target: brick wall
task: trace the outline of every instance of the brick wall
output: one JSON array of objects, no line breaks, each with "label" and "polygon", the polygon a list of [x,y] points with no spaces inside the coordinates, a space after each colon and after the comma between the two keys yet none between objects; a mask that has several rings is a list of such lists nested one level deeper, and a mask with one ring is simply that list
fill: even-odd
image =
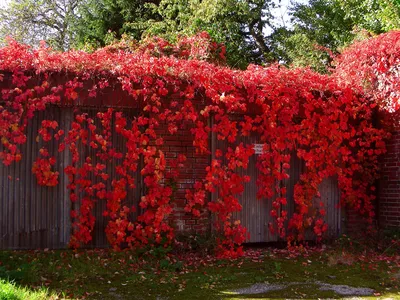
[{"label": "brick wall", "polygon": [[189,128],[180,128],[176,134],[172,135],[166,132],[163,133],[164,143],[162,150],[165,152],[166,158],[174,158],[181,154],[185,155],[187,159],[182,169],[180,169],[180,174],[176,181],[177,190],[174,195],[174,210],[172,218],[171,218],[175,227],[178,232],[188,232],[205,233],[209,228],[209,212],[206,210],[203,211],[200,217],[195,217],[190,213],[185,212],[184,209],[186,202],[185,194],[187,189],[192,189],[196,180],[202,180],[206,174],[206,168],[210,163],[210,156],[206,154],[202,155],[195,152],[195,148],[193,145],[193,136],[191,133]]},{"label": "brick wall", "polygon": [[[196,149],[193,145],[193,135],[190,126],[179,127],[177,132],[172,136],[168,130],[168,123],[163,123],[156,131],[157,135],[163,136],[164,143],[160,148],[165,154],[166,159],[176,158],[180,154],[186,155],[186,160],[183,167],[179,169],[179,177],[175,179],[176,189],[174,194],[173,207],[173,215],[169,217],[172,224],[178,234],[193,233],[203,234],[209,232],[211,228],[210,213],[207,209],[202,209],[200,217],[196,217],[184,211],[187,201],[185,195],[187,189],[193,189],[196,181],[202,181],[206,175],[206,167],[210,165],[211,161],[211,155],[207,154],[202,154],[196,153]],[[193,102],[198,110],[204,107],[203,99],[200,97]],[[179,96],[177,93],[173,98],[178,100]]]},{"label": "brick wall", "polygon": [[[345,210],[345,214],[344,227],[342,233],[352,236],[357,238],[364,237],[367,232],[367,229],[370,225],[366,220],[364,216],[361,215],[359,211],[355,210],[354,208],[346,207]],[[376,224],[376,219],[374,224],[375,226]]]},{"label": "brick wall", "polygon": [[[381,178],[378,184],[379,189],[378,194],[376,211],[377,211],[377,221],[379,229],[396,228],[400,228],[400,129],[393,134],[393,135],[387,146],[387,153],[381,158]],[[367,225],[357,211],[347,208],[346,211],[346,233],[353,235],[359,235],[363,233]]]},{"label": "brick wall", "polygon": [[[170,136],[166,127],[160,132],[164,137],[165,143],[162,149],[166,154],[167,158],[175,157],[179,154],[184,154],[187,158],[185,165],[176,181],[177,185],[177,190],[175,194],[174,207],[174,213],[171,219],[178,232],[191,232],[204,233],[210,229],[210,215],[208,211],[204,210],[200,218],[193,217],[191,213],[187,213],[183,210],[186,204],[185,194],[185,190],[193,188],[196,179],[201,180],[205,175],[205,168],[210,164],[210,156],[197,154],[193,145],[192,135],[189,128],[180,128],[177,134]],[[381,228],[395,227],[400,228],[400,130],[393,135],[391,140],[388,144],[388,151],[382,159],[381,172],[381,179],[379,183],[379,190],[377,208],[377,222]],[[352,235],[356,235],[364,231],[367,225],[364,220],[357,211],[346,208],[345,232]]]},{"label": "brick wall", "polygon": [[397,130],[393,135],[391,140],[388,144],[388,151],[384,156],[382,160],[381,171],[381,179],[379,183],[379,201],[378,212],[379,224],[381,228],[386,228],[395,227],[400,228],[400,130]]}]

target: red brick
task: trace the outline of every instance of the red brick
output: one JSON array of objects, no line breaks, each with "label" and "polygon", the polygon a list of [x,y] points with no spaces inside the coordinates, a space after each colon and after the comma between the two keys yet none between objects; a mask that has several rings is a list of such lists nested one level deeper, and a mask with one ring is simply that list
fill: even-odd
[{"label": "red brick", "polygon": [[382,228],[393,227],[400,227],[400,146],[400,132],[399,130],[393,134],[391,139],[388,143],[387,148],[387,152],[382,160],[381,167],[381,174],[382,178],[379,184],[379,193],[378,197],[379,213],[378,217]]}]

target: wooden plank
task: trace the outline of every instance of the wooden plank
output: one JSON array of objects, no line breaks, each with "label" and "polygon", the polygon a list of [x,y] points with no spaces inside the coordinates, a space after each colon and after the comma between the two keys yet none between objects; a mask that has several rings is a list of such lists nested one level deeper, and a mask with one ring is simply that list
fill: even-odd
[{"label": "wooden plank", "polygon": [[[59,242],[63,247],[67,247],[70,238],[71,228],[71,220],[70,216],[71,210],[70,191],[67,187],[69,183],[68,177],[63,170],[72,163],[72,157],[70,151],[66,148],[60,155],[62,159],[60,162],[60,179],[59,183],[60,187],[60,198],[61,202],[60,211],[60,238]],[[60,127],[65,131],[64,135],[67,136],[70,129],[73,117],[73,112],[72,108],[62,107],[61,120]]]}]

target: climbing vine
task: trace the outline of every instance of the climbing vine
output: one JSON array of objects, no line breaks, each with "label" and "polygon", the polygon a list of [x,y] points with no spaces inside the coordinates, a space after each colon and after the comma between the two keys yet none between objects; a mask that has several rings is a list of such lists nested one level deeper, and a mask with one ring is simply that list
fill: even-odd
[{"label": "climbing vine", "polygon": [[[233,258],[242,254],[242,245],[248,235],[245,228],[233,216],[242,209],[238,199],[250,177],[243,175],[254,152],[253,145],[236,142],[239,138],[255,134],[263,145],[263,153],[257,156],[258,180],[258,197],[272,199],[271,216],[275,221],[269,225],[270,230],[291,241],[304,239],[306,230],[311,227],[319,240],[328,228],[324,220],[326,210],[319,198],[318,187],[324,178],[336,176],[341,190],[341,205],[349,205],[360,212],[371,225],[373,218],[374,183],[378,175],[378,157],[385,152],[385,139],[389,137],[388,131],[376,125],[375,115],[383,104],[362,91],[342,82],[335,76],[320,75],[308,69],[287,69],[276,65],[266,68],[251,65],[246,71],[233,70],[198,59],[224,60],[224,48],[212,42],[203,43],[208,37],[205,33],[181,42],[175,47],[158,39],[148,44],[148,49],[131,49],[128,44],[104,48],[92,53],[77,51],[58,53],[43,45],[37,50],[11,40],[0,51],[2,90],[0,110],[0,158],[5,165],[20,161],[23,154],[19,148],[27,141],[26,128],[36,113],[54,104],[64,109],[72,107],[75,115],[66,129],[54,120],[44,120],[37,136],[45,142],[57,140],[59,152],[69,152],[71,163],[62,170],[68,177],[68,189],[73,208],[71,215],[74,226],[69,246],[76,248],[91,241],[95,222],[94,209],[102,200],[107,204],[103,214],[108,221],[105,231],[109,242],[115,249],[153,245],[167,246],[173,242],[175,230],[170,220],[175,208],[173,181],[179,182],[187,159],[185,152],[166,158],[164,145],[166,136],[178,134],[184,128],[190,128],[196,155],[213,155],[204,178],[197,178],[192,189],[187,189],[185,211],[198,218],[205,210],[215,215],[215,229],[218,233],[217,255]],[[55,158],[43,147],[32,169],[39,185],[51,187],[59,184]],[[304,161],[305,170],[294,190],[295,212],[289,216],[286,189],[283,183],[289,176],[291,154]],[[138,188],[136,179],[138,172],[143,180],[144,190],[134,207],[125,205],[130,192]],[[210,134],[227,144],[226,150],[212,148],[209,142]],[[111,92],[117,96],[101,106],[100,99]],[[98,110],[92,118],[81,109],[92,106]],[[140,113],[133,117],[123,110],[129,107]],[[115,144],[115,138],[123,140],[123,147]]]}]

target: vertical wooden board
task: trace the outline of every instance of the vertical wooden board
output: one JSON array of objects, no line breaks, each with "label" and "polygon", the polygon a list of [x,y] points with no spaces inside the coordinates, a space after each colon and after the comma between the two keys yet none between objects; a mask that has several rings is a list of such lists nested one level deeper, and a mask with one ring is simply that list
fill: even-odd
[{"label": "vertical wooden board", "polygon": [[[239,201],[242,206],[242,210],[235,215],[247,229],[250,235],[249,239],[245,241],[249,243],[268,242],[276,241],[278,239],[277,235],[270,232],[268,224],[274,221],[269,212],[272,210],[272,203],[273,199],[258,199],[257,196],[258,187],[257,183],[260,173],[256,166],[258,158],[258,154],[255,154],[250,158],[247,170],[241,170],[241,175],[246,175],[250,176],[250,181],[245,184],[245,189],[242,195],[239,196]],[[258,141],[257,137],[253,136],[248,137],[242,137],[238,138],[238,143],[242,143],[245,145],[255,145]]]},{"label": "vertical wooden board", "polygon": [[[7,249],[62,248],[65,244],[59,242],[58,229],[59,225],[59,213],[58,213],[60,202],[58,196],[59,187],[44,187],[37,184],[36,178],[32,173],[33,162],[38,156],[39,150],[43,143],[37,143],[36,138],[38,129],[41,125],[41,121],[45,119],[52,119],[58,122],[61,114],[60,108],[54,106],[49,108],[44,112],[37,112],[32,120],[29,121],[26,131],[27,137],[27,144],[21,145],[22,157],[21,161],[8,167],[0,163],[0,174],[2,174],[0,181],[1,196],[0,203],[2,209],[0,213],[1,220],[1,231],[0,248]],[[58,156],[55,152],[55,141],[44,144],[48,148],[51,155]],[[60,172],[59,167],[55,165],[55,169]],[[7,177],[11,175],[12,181]]]},{"label": "vertical wooden board", "polygon": [[287,205],[283,206],[282,205],[282,209],[287,211],[287,216],[288,218],[285,224],[287,229],[290,218],[292,217],[296,210],[294,198],[294,193],[295,185],[299,182],[301,174],[302,174],[305,168],[304,163],[301,159],[296,156],[296,151],[291,152],[290,168],[287,172],[290,178],[283,180],[284,187],[286,188],[286,193]]},{"label": "vertical wooden board", "polygon": [[[257,190],[258,192],[257,180],[260,174],[256,166],[258,157],[259,155],[255,154],[250,157],[248,168],[246,170],[242,169],[239,170],[239,174],[243,175],[247,175],[250,177],[250,181],[244,185],[244,192],[238,196],[239,203],[242,205],[242,211],[233,214],[233,220],[240,220],[242,225],[246,228],[249,234],[249,238],[245,241],[249,243],[268,242],[278,241],[278,236],[270,232],[268,224],[274,221],[269,212],[272,210],[272,199],[257,199]],[[220,149],[224,153],[227,151],[228,147],[234,148],[242,142],[244,146],[257,144],[259,141],[259,137],[254,134],[250,136],[240,136],[234,144],[231,144],[224,140],[222,141],[217,139],[215,135],[212,136],[213,154],[215,153],[215,149]],[[218,190],[213,197],[218,197]],[[226,158],[222,161],[226,164]]]},{"label": "vertical wooden board", "polygon": [[[4,213],[6,209],[5,207],[6,201],[3,199],[5,199],[4,190],[5,192],[4,181],[4,168],[2,162],[0,162],[0,249],[5,248],[5,242],[6,238],[5,233],[6,235],[6,230],[5,225],[6,227],[5,213]],[[0,146],[0,151],[2,150],[2,146]]]},{"label": "vertical wooden board", "polygon": [[[109,247],[109,245],[105,231],[110,218],[102,215],[106,208],[107,199],[96,199],[96,197],[92,197],[95,202],[92,212],[95,218],[95,223],[92,235],[92,240],[89,244],[83,246],[88,248],[99,247]],[[115,111],[122,111],[129,124],[137,114],[134,110],[130,109],[119,110],[115,109],[111,124],[112,129],[111,136],[112,146],[118,151],[124,154],[126,153],[126,139],[115,131]],[[107,191],[112,191],[112,181],[119,178],[115,168],[123,162],[123,158],[121,159],[114,159],[106,163],[106,171],[109,176],[108,180],[104,181]],[[134,189],[127,188],[127,198],[121,201],[121,206],[134,207],[138,207],[139,195],[140,191],[138,182],[139,170],[136,174],[136,188]],[[78,144],[80,156],[81,155],[79,163],[81,167],[87,156],[92,157],[92,164],[95,165],[98,163],[105,163],[96,156],[97,150],[85,145],[80,142]],[[79,111],[89,114],[87,115],[94,120],[94,124],[97,128],[95,133],[101,134],[102,128],[101,121],[97,116],[98,108],[83,108]],[[103,180],[91,173],[88,178],[95,184]],[[131,221],[135,221],[137,217],[137,213],[131,213],[130,218]],[[80,203],[82,202],[78,201],[74,205],[74,209],[79,211]],[[83,124],[82,127],[87,129],[87,124]],[[79,198],[83,196],[82,192]],[[89,134],[89,142],[91,137]]]},{"label": "vertical wooden board", "polygon": [[[78,139],[80,140],[76,143],[79,156],[79,160],[75,167],[80,168],[84,165],[87,156],[92,158],[91,164],[95,165],[99,162],[97,158],[92,156],[95,151],[88,145],[85,145],[82,141],[82,139]],[[93,197],[90,198],[95,201],[94,206],[91,212],[95,218],[95,223],[92,234],[92,240],[87,245],[83,245],[83,247],[94,247],[97,245],[101,244],[98,235],[96,235],[98,228],[98,214],[97,212],[99,203]],[[101,126],[101,123],[96,116],[97,110],[88,108],[81,108],[78,112],[74,113],[73,121],[75,121],[75,117],[77,113],[86,113],[88,118],[92,118],[94,121],[94,125],[98,127]],[[85,192],[81,191],[78,194],[79,187],[77,184],[77,189],[74,191],[77,193],[78,199],[76,202],[71,204],[72,209],[76,211],[79,216],[80,212],[80,208],[82,204],[82,199],[87,196]],[[94,175],[90,173],[88,177],[94,184],[99,183],[94,179]],[[82,129],[88,129],[88,124],[85,122],[81,123]],[[93,137],[89,133],[88,140],[88,144]],[[72,227],[74,227],[73,223],[77,220],[72,219]],[[79,179],[79,176],[75,177]]]},{"label": "vertical wooden board", "polygon": [[10,245],[14,245],[15,243],[14,236],[15,238],[15,202],[14,187],[14,183],[13,179],[15,176],[15,166],[13,165],[9,165],[11,166],[7,167],[9,176],[7,184],[8,188],[8,195],[9,199],[8,208],[7,215],[8,213],[9,241]]},{"label": "vertical wooden board", "polygon": [[[39,230],[37,233],[40,237],[39,248],[60,248],[65,247],[65,243],[60,241],[60,229],[61,217],[60,210],[62,209],[63,203],[62,199],[60,199],[60,176],[63,172],[62,163],[63,156],[58,151],[58,147],[59,141],[53,139],[48,142],[44,142],[40,137],[40,141],[37,145],[37,152],[33,153],[33,161],[38,156],[40,148],[44,146],[49,152],[50,156],[56,157],[56,164],[51,168],[59,173],[58,182],[59,182],[57,186],[50,187],[46,186],[38,186],[36,178],[33,178],[33,184],[41,191],[41,196],[38,200],[37,207],[38,208],[36,217],[43,220],[40,225]],[[54,106],[50,106],[47,110],[40,113],[40,118],[37,123],[37,129],[41,127],[41,120],[56,120],[59,126],[55,131],[58,131],[63,122],[62,121],[62,117],[64,113],[64,108]],[[34,139],[38,134],[36,129]]]},{"label": "vertical wooden board", "polygon": [[[58,183],[54,188],[53,186],[52,192],[49,196],[50,209],[52,217],[49,224],[50,228],[50,236],[51,242],[49,247],[53,249],[57,247],[60,239],[61,233],[60,229],[62,221],[61,215],[61,211],[63,204],[61,185],[61,176],[63,172],[62,164],[62,160],[63,156],[58,150],[59,141],[53,139],[51,142],[50,150],[53,154],[56,160],[54,168],[58,170],[59,174],[58,179]],[[58,110],[54,110],[54,119],[59,120],[58,123],[59,127],[57,130],[61,129],[63,121],[62,114],[63,116],[64,111]]]},{"label": "vertical wooden board", "polygon": [[[31,201],[29,201],[29,193],[32,193],[31,185],[33,174],[28,174],[28,172],[21,172],[21,176],[20,181],[25,184],[21,184],[24,188],[23,192],[24,198],[23,200],[24,204],[24,210],[23,208],[24,217],[23,232],[21,233],[20,244],[20,248],[28,248],[29,244],[28,232],[32,231],[31,230],[31,219],[30,215],[31,205]],[[27,142],[21,150],[23,159],[20,163],[22,169],[23,168],[23,164],[24,158],[26,162],[32,161],[33,157],[32,150],[32,143]],[[32,132],[33,130],[32,126],[28,126],[27,131],[27,136],[32,136]]]},{"label": "vertical wooden board", "polygon": [[[59,201],[62,203],[59,207],[59,243],[62,245],[67,245],[70,239],[71,225],[70,211],[71,211],[70,191],[67,187],[69,183],[68,177],[64,171],[67,166],[71,165],[72,159],[71,153],[67,149],[62,152],[59,152],[58,156],[59,160],[58,164],[60,172],[58,189]],[[73,116],[72,108],[63,107],[60,118],[61,120],[60,124],[60,128],[64,130],[64,135],[67,135],[69,130],[71,129],[71,124]],[[58,152],[58,149],[55,150]]]},{"label": "vertical wooden board", "polygon": [[[273,201],[275,196],[271,199],[257,199],[256,196],[258,188],[256,183],[259,175],[259,171],[256,167],[257,153],[250,160],[249,165],[247,170],[240,170],[240,174],[250,176],[251,180],[245,184],[245,190],[243,194],[239,196],[239,201],[242,206],[242,211],[235,213],[232,218],[241,220],[242,225],[246,227],[250,234],[250,238],[246,241],[250,243],[261,242],[272,242],[281,239],[275,234],[271,234],[268,228],[268,222],[275,224],[275,220],[270,216]],[[325,179],[319,188],[321,195],[321,200],[324,204],[327,214],[324,218],[329,227],[328,233],[329,237],[336,237],[340,232],[340,212],[336,207],[339,202],[339,191],[337,183],[334,178]],[[295,150],[291,155],[290,168],[288,171],[289,178],[283,181],[283,186],[286,190],[287,205],[281,207],[282,210],[286,210],[288,214],[288,220],[284,223],[287,230],[290,219],[296,211],[296,207],[294,199],[294,191],[295,185],[299,182],[301,174],[305,171],[305,166],[303,161],[297,157]],[[246,137],[238,137],[234,144],[230,144],[226,141],[217,140],[216,135],[212,134],[212,152],[219,148],[224,154],[228,147],[234,147],[242,142],[245,145],[260,143],[260,137],[253,135]],[[311,228],[306,231],[306,239],[312,240],[316,237]],[[319,203],[314,202],[311,210],[315,211]],[[211,199],[218,197],[218,193]]]},{"label": "vertical wooden board", "polygon": [[[18,226],[15,230],[17,239],[14,243],[20,248],[25,247],[25,240],[24,238],[26,230],[26,226],[25,217],[27,209],[26,188],[25,190],[27,176],[27,172],[24,172],[24,165],[20,162],[14,164],[18,178],[15,178],[16,188],[15,195],[18,200],[18,205],[19,209],[17,213],[16,211],[14,215],[18,215]],[[25,144],[20,147],[22,154],[26,156],[27,149],[29,144]],[[29,126],[27,129],[28,135],[30,134],[29,131]],[[28,157],[26,157],[27,161]]]},{"label": "vertical wooden board", "polygon": [[[339,192],[337,177],[333,175],[332,177],[324,178],[318,188],[321,197],[314,197],[313,201],[313,205],[311,209],[313,215],[319,216],[318,211],[320,208],[325,209],[326,214],[323,218],[324,222],[328,225],[328,230],[324,233],[323,237],[326,239],[331,239],[336,238],[342,233],[341,228],[341,209],[338,207],[340,199],[340,190]],[[315,241],[317,237],[314,232],[313,228],[308,228],[305,233],[305,239]],[[323,204],[321,208],[321,202]]]},{"label": "vertical wooden board", "polygon": [[269,212],[268,201],[265,199],[257,199],[257,187],[256,182],[258,173],[256,166],[257,156],[253,155],[250,159],[248,169],[246,170],[241,170],[240,174],[250,176],[250,181],[245,184],[243,194],[239,196],[239,201],[242,206],[242,210],[233,216],[241,221],[242,225],[246,227],[250,235],[249,239],[245,242],[262,242],[268,240],[268,220]]},{"label": "vertical wooden board", "polygon": [[[37,233],[39,232],[40,228],[39,222],[40,218],[38,218],[38,210],[40,206],[39,200],[41,199],[41,187],[37,185],[37,180],[32,173],[32,196],[33,196],[30,200],[32,204],[31,209],[31,218],[33,226],[31,233],[34,235],[33,244],[33,248],[40,248],[39,244],[40,240]],[[32,135],[27,139],[27,143],[31,143],[34,147],[32,153],[32,161],[26,162],[27,168],[31,167],[34,161],[38,155],[38,152],[40,148],[39,143],[36,142],[36,137],[38,134],[38,121],[42,118],[37,115],[32,121],[32,129],[33,127]]]},{"label": "vertical wooden board", "polygon": [[[70,214],[71,204],[67,187],[68,179],[63,169],[71,163],[71,155],[68,150],[58,154],[58,146],[59,142],[54,140],[45,144],[41,139],[38,143],[36,139],[42,120],[47,119],[55,120],[59,123],[59,127],[67,134],[73,120],[73,112],[71,108],[61,108],[53,106],[47,108],[46,112],[37,112],[34,118],[30,120],[27,129],[27,143],[21,146],[23,157],[21,162],[15,163],[8,167],[0,163],[0,249],[65,248],[69,241],[71,226]],[[32,166],[37,157],[42,146],[46,146],[52,156],[56,157],[56,165],[54,169],[59,172],[59,185],[55,187],[47,187],[39,186],[35,177],[32,173]],[[106,205],[106,200],[97,202],[93,212],[97,221],[94,234],[94,240],[90,247],[107,247],[108,245],[104,231],[108,221],[103,215]],[[137,206],[140,190],[138,189],[128,191],[128,198],[122,203],[128,207]],[[126,148],[125,139],[113,132],[112,138],[114,147],[124,153]],[[107,167],[111,176],[107,184],[111,189],[111,181],[116,178],[115,163],[121,163],[122,159],[117,162],[111,162]],[[94,157],[94,163],[97,162],[94,151],[82,149],[82,160],[88,155]],[[136,114],[131,110],[124,111],[130,121]],[[90,116],[95,117],[96,111],[90,109]],[[132,220],[136,220],[137,214],[132,214]],[[139,181],[137,176],[135,181]]]},{"label": "vertical wooden board", "polygon": [[[6,179],[8,175],[7,174],[7,168],[0,162],[0,197],[0,248],[6,248],[8,245],[8,202],[9,204],[8,197],[8,191],[7,186],[8,182]],[[0,151],[3,150],[1,143],[0,145]]]},{"label": "vertical wooden board", "polygon": [[[327,214],[323,217],[325,222],[328,226],[328,230],[324,235],[329,238],[334,238],[338,237],[341,233],[341,224],[340,217],[341,211],[339,207],[340,195],[338,185],[337,177],[328,177],[330,178],[325,178],[319,187],[319,190],[321,197],[320,201],[323,203],[323,208]],[[316,206],[319,206],[319,203],[315,203]]]}]

